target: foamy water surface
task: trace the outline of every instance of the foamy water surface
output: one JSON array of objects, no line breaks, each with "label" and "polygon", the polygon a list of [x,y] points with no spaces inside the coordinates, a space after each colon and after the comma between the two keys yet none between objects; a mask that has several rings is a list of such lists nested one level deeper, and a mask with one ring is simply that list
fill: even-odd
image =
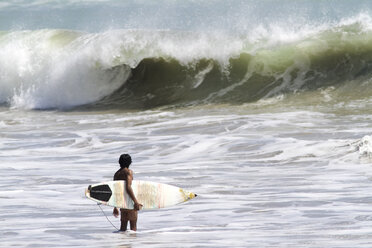
[{"label": "foamy water surface", "polygon": [[[269,108],[257,114],[255,105],[238,106],[225,106],[131,112],[113,111],[91,112],[27,111],[2,109],[0,113],[1,138],[0,195],[0,246],[59,247],[264,247],[370,247],[372,237],[371,192],[370,129],[371,115],[312,111],[306,107],[285,111]],[[135,172],[135,179],[149,180],[172,184],[197,193],[198,197],[184,204],[161,210],[140,212],[137,232],[117,233],[104,216],[96,204],[84,197],[84,188],[93,183],[110,180],[118,167],[117,161],[119,154],[129,152],[134,160],[132,168]],[[111,216],[112,208],[102,207],[114,225],[119,226],[119,220]]]}]

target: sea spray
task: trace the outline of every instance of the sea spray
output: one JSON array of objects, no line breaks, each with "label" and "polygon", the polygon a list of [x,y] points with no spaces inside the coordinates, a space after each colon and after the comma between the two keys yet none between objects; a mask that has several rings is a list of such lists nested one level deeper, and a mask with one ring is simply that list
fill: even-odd
[{"label": "sea spray", "polygon": [[37,108],[66,108],[96,101],[118,89],[131,73],[128,66],[115,67],[110,59],[108,67],[105,55],[110,56],[110,52],[104,51],[102,56],[94,43],[89,45],[94,35],[83,36],[73,32],[61,30],[40,30],[34,31],[10,32],[6,35],[1,36],[0,41],[1,50],[0,55],[0,102],[10,102],[13,107],[19,107],[28,109]]}]

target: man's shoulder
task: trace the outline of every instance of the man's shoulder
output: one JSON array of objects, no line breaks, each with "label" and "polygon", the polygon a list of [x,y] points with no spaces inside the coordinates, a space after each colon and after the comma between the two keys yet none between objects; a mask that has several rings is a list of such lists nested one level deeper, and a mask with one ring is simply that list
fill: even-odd
[{"label": "man's shoulder", "polygon": [[118,170],[114,175],[114,180],[123,180],[123,175],[122,170]]},{"label": "man's shoulder", "polygon": [[121,169],[116,172],[114,176],[114,180],[127,180],[128,175],[129,176],[132,176],[132,171],[128,169]]}]

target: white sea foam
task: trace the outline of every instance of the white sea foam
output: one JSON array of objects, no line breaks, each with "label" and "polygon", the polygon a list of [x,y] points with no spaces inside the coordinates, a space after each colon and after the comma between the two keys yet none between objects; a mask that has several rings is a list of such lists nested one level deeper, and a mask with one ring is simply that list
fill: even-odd
[{"label": "white sea foam", "polygon": [[358,142],[357,147],[357,148],[359,152],[360,156],[372,158],[372,137],[370,136],[365,136]]},{"label": "white sea foam", "polygon": [[[298,246],[311,240],[316,248],[326,243],[335,245],[340,237],[345,244],[363,244],[368,238],[364,238],[369,229],[364,220],[368,218],[369,167],[361,163],[358,151],[351,151],[348,144],[354,136],[364,132],[369,119],[362,116],[353,117],[309,111],[271,112],[257,114],[249,111],[249,106],[219,107],[202,108],[177,109],[173,111],[115,112],[92,112],[24,111],[16,110],[0,112],[2,120],[12,119],[18,125],[7,125],[2,130],[2,142],[6,145],[0,154],[2,160],[0,185],[7,186],[0,194],[7,201],[0,201],[0,241],[6,245],[52,245],[63,238],[63,246],[81,246],[81,242],[88,246],[123,245],[154,247],[171,247],[176,242],[188,247],[204,245],[210,247],[270,245],[276,243],[279,247]],[[140,212],[138,227],[140,232],[128,234],[113,233],[113,229],[95,204],[84,198],[84,188],[93,183],[110,180],[118,167],[117,156],[124,152],[132,154],[135,179],[150,180],[173,184],[197,193],[198,197],[182,205],[158,211]],[[102,207],[114,225],[119,226],[118,220],[111,217],[112,208]],[[340,224],[346,230],[358,230],[351,233],[339,231]],[[328,233],[319,232],[320,228]]]},{"label": "white sea foam", "polygon": [[[3,244],[11,245],[15,242],[11,233],[18,236],[17,244],[50,245],[63,235],[65,246],[81,245],[81,240],[92,246],[101,246],[102,239],[111,244],[126,244],[151,247],[169,247],[178,241],[191,247],[203,244],[212,247],[229,245],[239,247],[247,245],[278,243],[280,248],[289,245],[297,246],[309,239],[319,246],[325,240],[333,245],[337,239],[333,236],[342,237],[347,244],[363,242],[363,238],[357,236],[368,231],[363,221],[357,221],[354,216],[362,216],[361,212],[369,210],[364,204],[353,205],[352,201],[363,202],[369,188],[366,183],[368,178],[359,173],[369,169],[359,165],[358,156],[348,159],[348,167],[338,166],[334,162],[345,160],[341,155],[350,153],[344,134],[333,136],[332,132],[340,128],[335,116],[308,111],[253,114],[242,114],[247,107],[229,109],[218,108],[210,111],[217,113],[198,115],[192,109],[173,112],[152,111],[128,113],[91,113],[29,112],[25,117],[11,112],[1,114],[6,119],[12,115],[16,119],[22,119],[23,135],[16,138],[13,133],[17,126],[6,126],[2,133],[4,143],[8,143],[6,154],[2,154],[1,185],[7,185],[7,191],[0,193],[7,201],[1,203],[0,227],[7,227],[1,238]],[[117,167],[117,155],[123,152],[129,152],[133,155],[135,179],[151,180],[174,184],[200,194],[197,198],[185,204],[168,209],[157,211],[141,212],[138,225],[140,231],[133,236],[115,233],[95,204],[83,197],[84,188],[91,183],[110,180]],[[341,223],[347,218],[349,224],[341,224],[349,230],[359,227],[350,240],[334,226]],[[17,216],[4,217],[15,205],[17,206]],[[346,132],[351,119],[340,116]],[[110,216],[112,209],[103,207],[110,219],[118,226],[118,221]],[[320,227],[333,235],[324,235],[318,231]],[[358,122],[362,128],[366,121],[361,118]],[[211,236],[217,235],[222,238],[211,240]],[[185,242],[184,234],[191,238]],[[32,227],[26,224],[32,221]],[[335,210],[330,212],[330,205]],[[18,184],[10,184],[16,180]]]}]

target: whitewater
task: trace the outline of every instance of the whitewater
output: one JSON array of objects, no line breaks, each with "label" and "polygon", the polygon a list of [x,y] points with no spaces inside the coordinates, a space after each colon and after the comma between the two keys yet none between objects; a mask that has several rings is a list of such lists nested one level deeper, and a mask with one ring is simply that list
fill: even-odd
[{"label": "whitewater", "polygon": [[[372,171],[372,4],[368,1],[292,1],[288,0],[248,1],[167,1],[118,1],[108,0],[32,1],[1,1],[0,9],[0,247],[319,247],[372,247],[371,185]],[[117,233],[95,203],[85,198],[84,189],[91,184],[111,180],[118,167],[118,157],[123,153],[132,154],[134,179],[155,181],[174,185],[196,193],[198,197],[184,204],[157,211],[139,211],[138,232]],[[115,226],[121,223],[111,215],[113,209],[103,206],[103,211]]]}]

